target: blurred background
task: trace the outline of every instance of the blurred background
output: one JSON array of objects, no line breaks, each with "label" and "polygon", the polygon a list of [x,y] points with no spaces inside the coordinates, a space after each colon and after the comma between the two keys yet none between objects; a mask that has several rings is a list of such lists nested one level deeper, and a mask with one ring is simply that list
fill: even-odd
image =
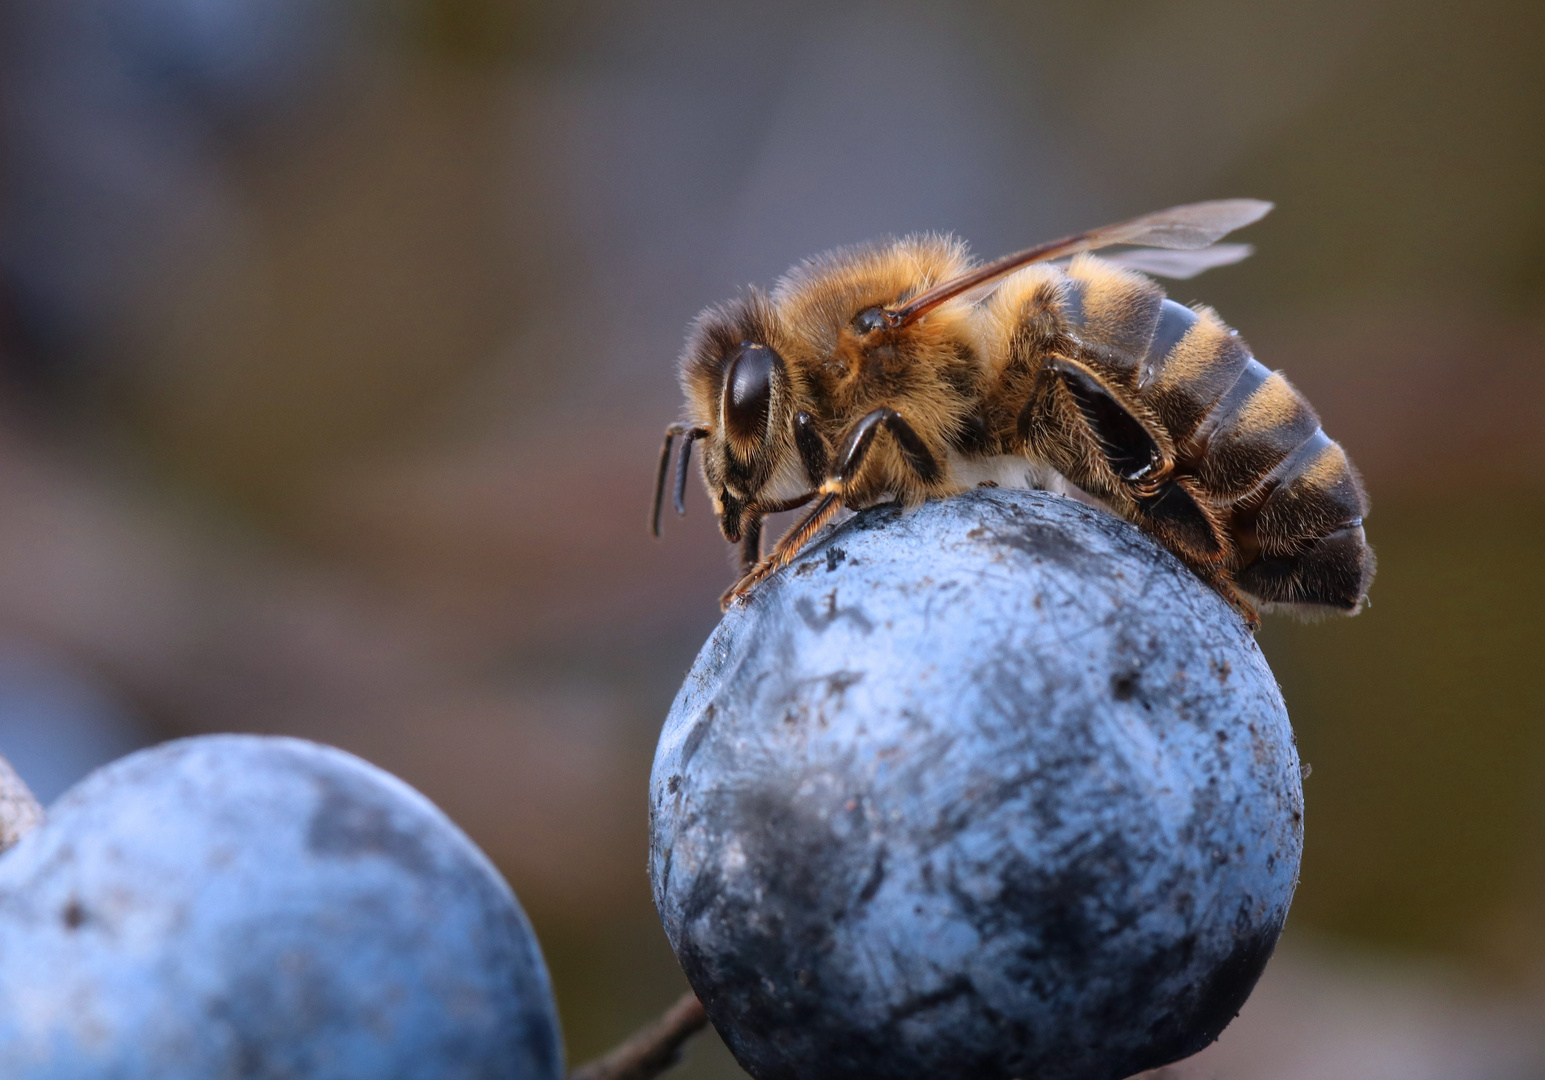
[{"label": "blurred background", "polygon": [[[651,909],[645,872],[647,776],[655,734],[732,573],[700,488],[659,544],[644,529],[658,435],[680,406],[673,367],[687,321],[701,308],[827,247],[915,229],[954,230],[989,257],[1062,233],[1179,202],[1236,195],[1275,199],[1250,262],[1172,286],[1176,299],[1216,304],[1269,366],[1285,368],[1367,475],[1380,569],[1369,612],[1311,627],[1270,620],[1262,635],[1312,768],[1303,880],[1284,945],[1244,1014],[1215,1048],[1164,1075],[1183,1078],[1545,1077],[1545,53],[1545,6],[1509,0],[1153,0],[624,4],[595,0],[7,0],[0,8],[0,748],[47,802],[91,767],[158,739],[206,731],[282,732],[339,744],[402,776],[436,800],[500,863],[534,920],[552,966],[572,1061],[598,1054],[685,989]],[[723,1047],[702,1044],[681,1076],[739,1076]]]}]

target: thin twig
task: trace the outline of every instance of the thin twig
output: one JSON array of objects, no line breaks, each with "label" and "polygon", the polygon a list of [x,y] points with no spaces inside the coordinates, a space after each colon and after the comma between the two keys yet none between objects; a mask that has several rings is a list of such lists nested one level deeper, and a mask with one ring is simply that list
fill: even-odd
[{"label": "thin twig", "polygon": [[574,1070],[568,1080],[652,1080],[673,1066],[679,1059],[684,1043],[708,1024],[707,1014],[695,995],[688,992],[665,1012],[660,1018],[637,1032],[609,1053]]},{"label": "thin twig", "polygon": [[43,809],[24,782],[4,758],[0,756],[0,853],[6,850],[43,822]]}]

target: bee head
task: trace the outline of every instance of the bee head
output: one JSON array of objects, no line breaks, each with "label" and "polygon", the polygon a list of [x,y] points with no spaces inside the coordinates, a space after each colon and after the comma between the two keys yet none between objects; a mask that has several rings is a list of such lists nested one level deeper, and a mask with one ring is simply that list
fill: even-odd
[{"label": "bee head", "polygon": [[734,302],[705,311],[695,323],[682,364],[682,378],[693,422],[708,433],[703,439],[702,470],[726,539],[740,540],[746,516],[791,453],[791,420],[794,409],[789,369],[783,359],[776,315],[764,294],[753,291]]}]

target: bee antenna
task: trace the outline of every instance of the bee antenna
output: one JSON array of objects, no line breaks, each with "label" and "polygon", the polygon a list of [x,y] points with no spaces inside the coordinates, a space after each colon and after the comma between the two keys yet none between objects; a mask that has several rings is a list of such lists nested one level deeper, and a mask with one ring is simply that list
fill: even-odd
[{"label": "bee antenna", "polygon": [[677,515],[685,515],[684,497],[689,473],[692,443],[709,435],[709,428],[695,427],[685,431],[677,460],[673,498],[673,505]]},{"label": "bee antenna", "polygon": [[674,424],[667,427],[659,459],[650,523],[651,533],[656,538],[661,537],[660,519],[666,481],[668,473],[672,446],[675,437],[684,431],[683,425]]}]

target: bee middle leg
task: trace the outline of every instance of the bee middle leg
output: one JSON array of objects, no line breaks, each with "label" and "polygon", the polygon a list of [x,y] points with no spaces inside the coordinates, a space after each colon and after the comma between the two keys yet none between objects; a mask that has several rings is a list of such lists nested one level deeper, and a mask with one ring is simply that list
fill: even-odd
[{"label": "bee middle leg", "polygon": [[790,562],[843,505],[848,491],[858,480],[876,438],[882,428],[890,432],[909,467],[923,483],[930,484],[938,479],[941,471],[937,461],[922,439],[907,421],[893,409],[881,406],[855,423],[842,442],[834,468],[818,490],[819,499],[806,515],[781,538],[770,555],[759,562],[723,596],[722,605],[726,607]]}]

